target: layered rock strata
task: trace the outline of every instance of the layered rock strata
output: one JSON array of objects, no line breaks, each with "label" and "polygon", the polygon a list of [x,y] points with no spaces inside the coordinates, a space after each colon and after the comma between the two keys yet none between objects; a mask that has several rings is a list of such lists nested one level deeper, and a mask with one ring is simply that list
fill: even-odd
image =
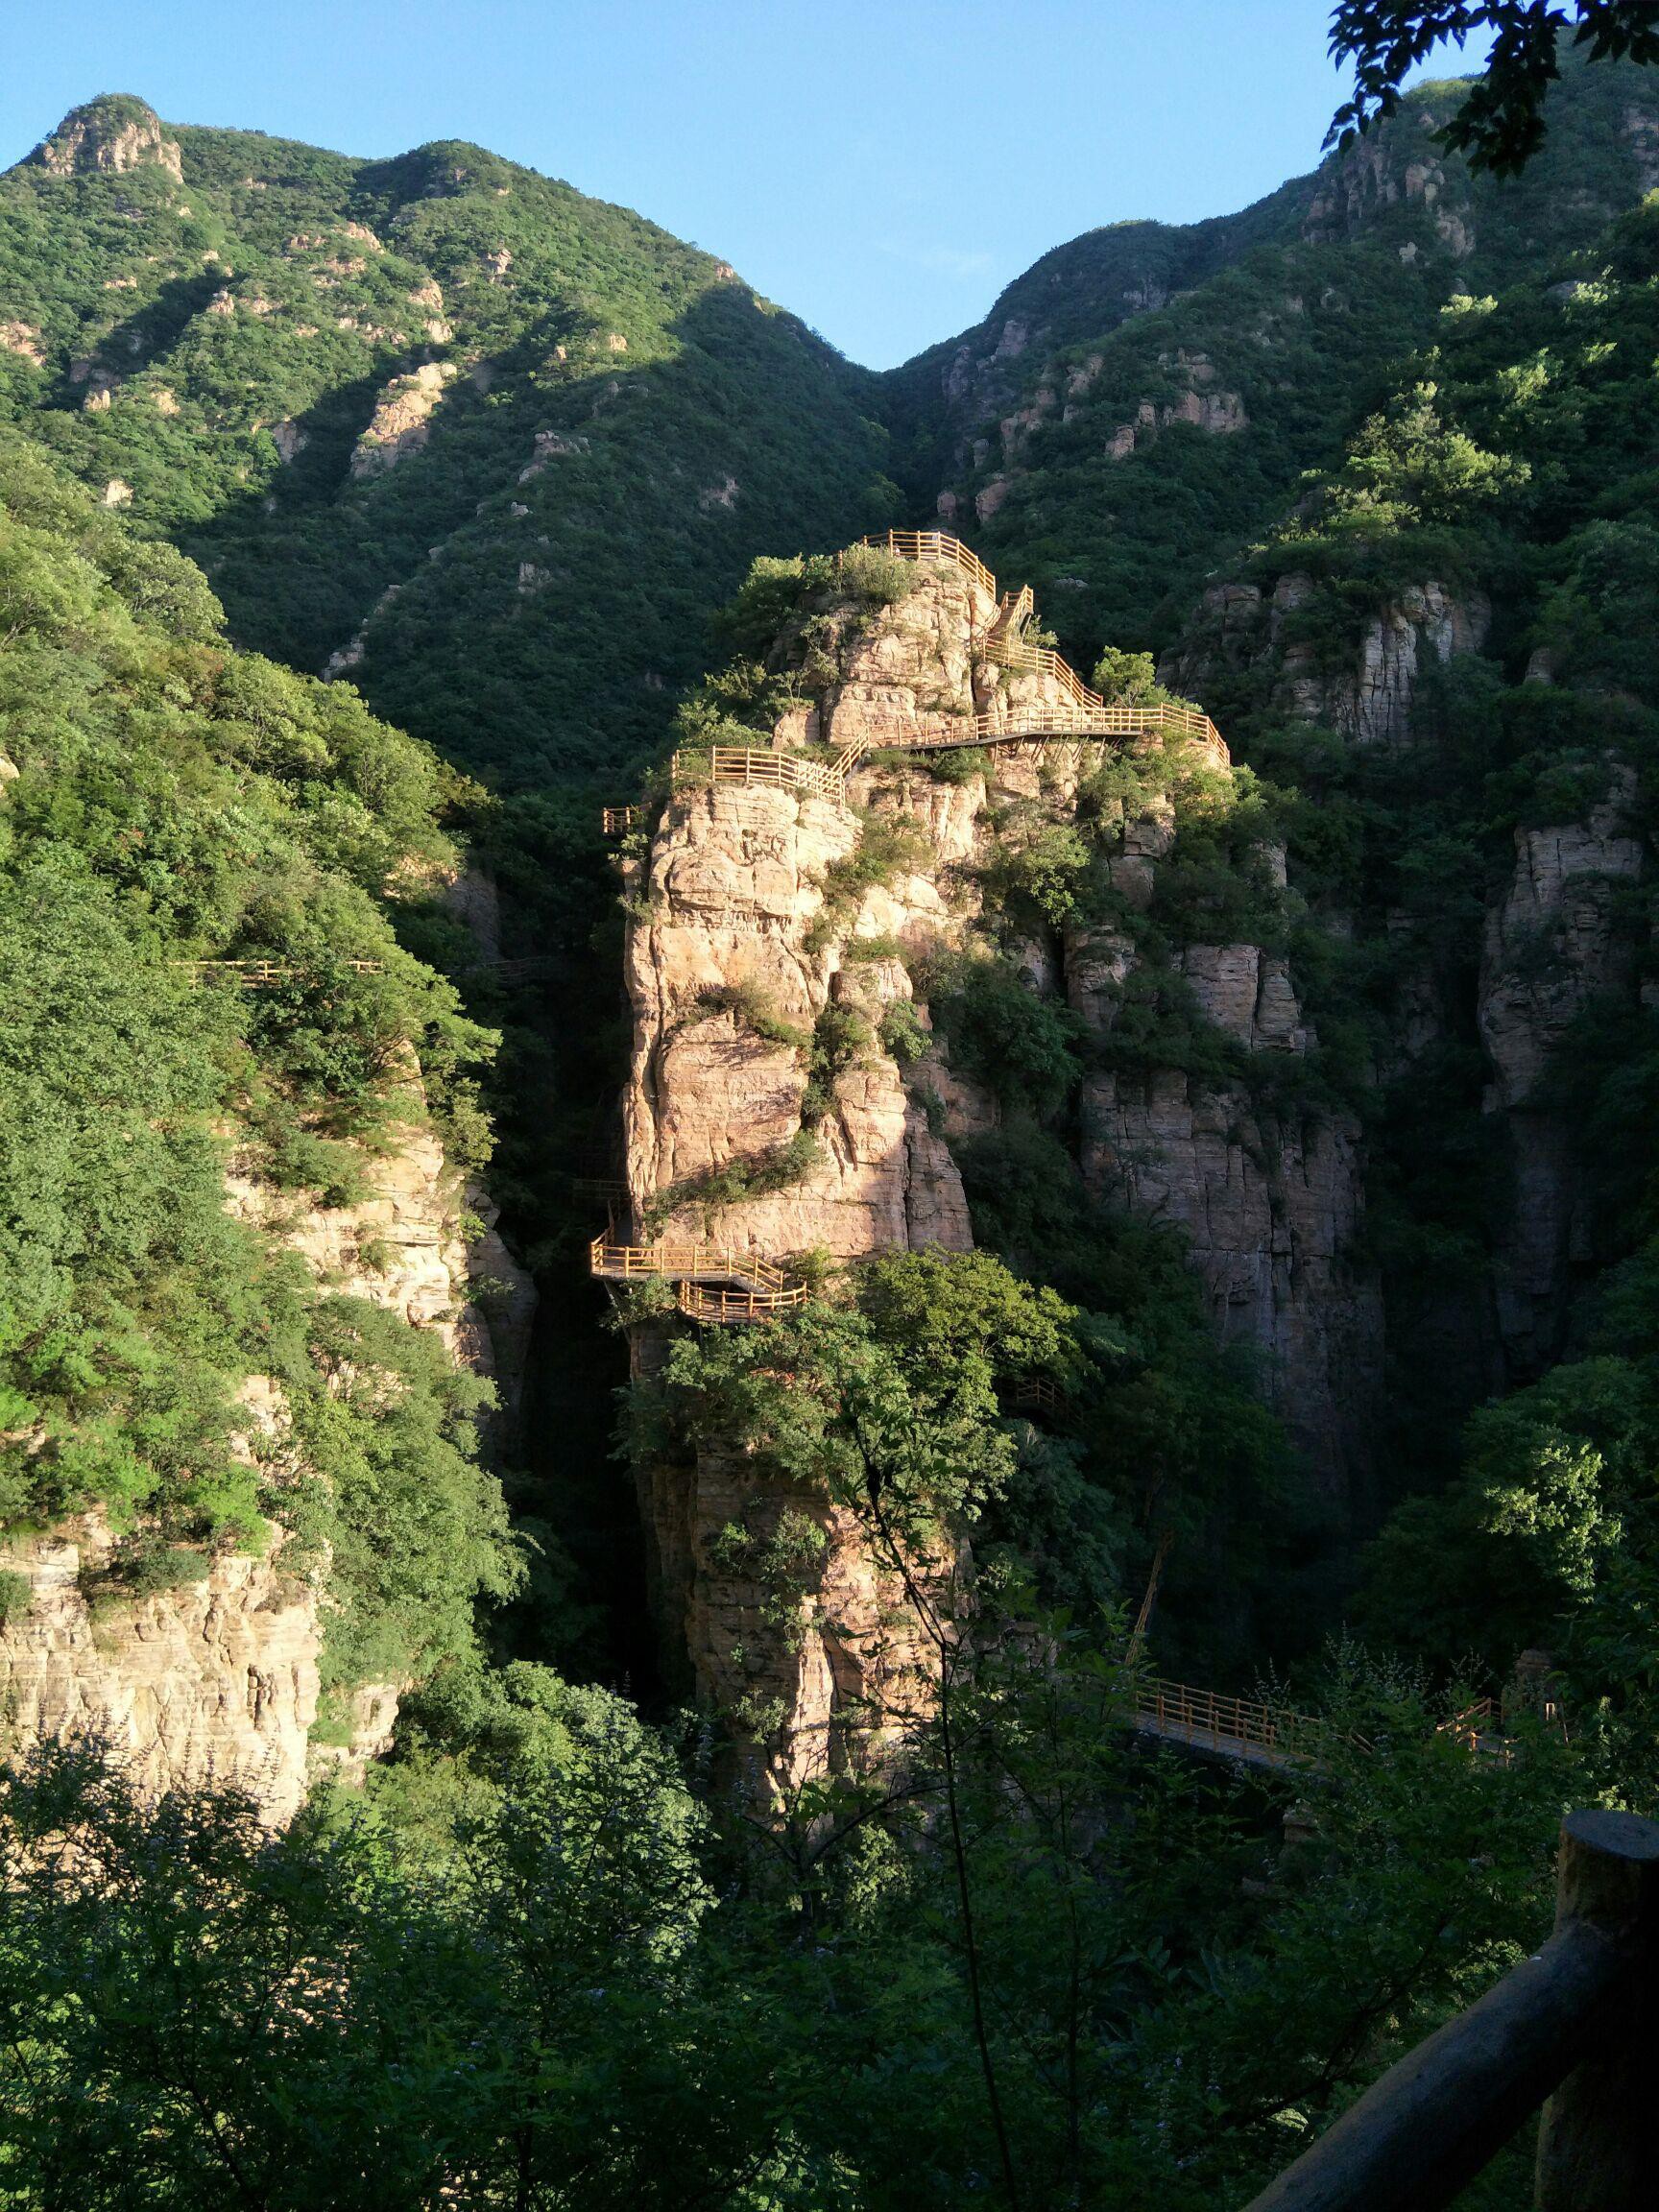
[{"label": "layered rock strata", "polygon": [[[690,783],[673,797],[645,856],[627,865],[627,978],[635,1029],[625,1122],[630,1237],[681,1249],[693,1241],[778,1262],[809,1252],[847,1262],[883,1251],[970,1247],[970,1220],[951,1143],[996,1123],[996,1105],[950,1066],[912,978],[941,948],[971,951],[1004,924],[984,911],[981,883],[1009,816],[1068,825],[1099,746],[1056,740],[995,745],[948,781],[920,759],[873,761],[851,777],[846,802],[771,783]],[[1208,1090],[1172,1069],[1132,1082],[1095,1068],[1081,1099],[1078,1165],[1100,1198],[1184,1229],[1220,1335],[1258,1351],[1262,1383],[1336,1493],[1357,1479],[1381,1369],[1381,1324],[1374,1285],[1353,1257],[1361,1207],[1358,1130],[1339,1117],[1292,1124],[1254,1119],[1242,1092]],[[698,1695],[719,1708],[770,1714],[769,1776],[778,1795],[867,1747],[871,1719],[914,1711],[926,1670],[894,1577],[870,1556],[858,1523],[809,1498],[772,1494],[741,1454],[647,1464],[639,1478],[661,1623]],[[926,567],[907,599],[810,639],[817,697],[781,717],[774,745],[892,748],[962,737],[978,712],[1007,731],[1061,703],[1051,676],[997,667],[986,646],[997,606],[959,572]],[[1204,1016],[1247,1051],[1301,1054],[1312,1042],[1283,960],[1249,944],[1189,947],[1184,976]],[[1097,1037],[1111,1031],[1141,953],[1128,931],[1097,928],[1006,945],[1033,991],[1065,997]],[[813,1522],[816,1564],[788,1635],[765,1626],[763,1597],[729,1531],[774,1529],[786,1509]],[[1174,831],[1167,802],[1154,797],[1123,822],[1104,867],[1126,905],[1145,907]],[[908,825],[906,857],[849,904],[834,888],[872,825]],[[862,1016],[870,1042],[824,1095],[811,1040],[842,1010]],[[881,1043],[897,1006],[925,1049],[905,1067]],[[636,1331],[637,1373],[661,1358],[661,1324]],[[785,637],[781,658],[798,666],[808,649]]]},{"label": "layered rock strata", "polygon": [[106,1520],[94,1513],[39,1536],[8,1542],[4,1567],[30,1584],[28,1607],[12,1613],[0,1632],[0,1705],[9,1750],[51,1741],[85,1739],[108,1748],[138,1792],[152,1795],[172,1787],[233,1786],[252,1795],[273,1826],[291,1817],[304,1795],[309,1732],[318,1709],[320,1628],[317,1595],[308,1580],[282,1573],[280,1534],[263,1554],[216,1555],[207,1577],[142,1599],[100,1594],[100,1578],[117,1546]]},{"label": "layered rock strata", "polygon": [[[213,1551],[204,1576],[138,1599],[107,1575],[117,1541],[103,1516],[92,1513],[36,1537],[8,1540],[0,1566],[28,1581],[30,1597],[0,1624],[0,1723],[9,1751],[74,1736],[107,1744],[139,1791],[231,1784],[252,1794],[267,1821],[280,1825],[299,1808],[316,1753],[308,1741],[317,1711],[324,1599],[317,1575],[283,1571],[280,1528],[261,1552]],[[411,1099],[412,1118],[383,1158],[366,1163],[368,1192],[353,1205],[330,1209],[276,1190],[237,1167],[228,1177],[228,1209],[301,1255],[320,1287],[372,1301],[436,1334],[456,1359],[495,1380],[510,1437],[524,1361],[534,1292],[491,1225],[469,1244],[461,1221],[469,1197]],[[350,1741],[323,1754],[351,1771],[388,1747],[403,1683],[367,1683],[352,1694]],[[257,1375],[243,1386],[248,1436],[278,1437],[286,1423],[279,1390]]]}]

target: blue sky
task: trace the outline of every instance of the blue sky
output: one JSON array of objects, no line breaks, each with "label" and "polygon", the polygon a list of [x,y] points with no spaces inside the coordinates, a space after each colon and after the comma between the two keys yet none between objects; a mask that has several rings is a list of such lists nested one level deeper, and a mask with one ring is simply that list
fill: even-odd
[{"label": "blue sky", "polygon": [[1327,0],[77,0],[73,7],[4,0],[6,58],[0,80],[0,167],[18,159],[75,104],[104,90],[138,93],[170,120],[253,128],[365,156],[388,155],[437,137],[466,138],[631,207],[732,261],[747,280],[802,316],[855,359],[883,368],[979,319],[1000,288],[1046,249],[1092,227],[1137,216],[1182,222],[1236,209],[1313,165],[1343,84],[1326,58]]}]

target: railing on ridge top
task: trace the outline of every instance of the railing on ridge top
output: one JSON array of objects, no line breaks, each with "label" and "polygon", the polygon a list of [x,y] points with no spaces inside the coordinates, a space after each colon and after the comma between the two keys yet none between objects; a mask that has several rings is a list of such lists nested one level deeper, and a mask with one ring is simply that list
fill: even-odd
[{"label": "railing on ridge top", "polygon": [[956,538],[938,531],[890,531],[883,534],[867,536],[860,541],[866,546],[886,551],[911,561],[937,560],[956,568],[995,598],[998,596],[997,579],[975,553]]},{"label": "railing on ridge top", "polygon": [[[798,754],[776,752],[763,747],[714,746],[675,753],[671,762],[671,776],[677,788],[687,782],[729,782],[803,790],[833,801],[843,798],[847,766],[853,765],[845,752],[833,764],[813,760]],[[856,759],[855,749],[847,749]]]}]

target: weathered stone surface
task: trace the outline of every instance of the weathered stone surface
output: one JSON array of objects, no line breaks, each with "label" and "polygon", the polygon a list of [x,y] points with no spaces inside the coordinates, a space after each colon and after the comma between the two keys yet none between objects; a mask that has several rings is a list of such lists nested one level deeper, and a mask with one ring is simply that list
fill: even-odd
[{"label": "weathered stone surface", "polygon": [[36,367],[44,367],[45,353],[38,328],[19,320],[0,321],[0,349],[30,361]]},{"label": "weathered stone surface", "polygon": [[[765,1036],[717,994],[745,993],[768,1019],[807,1032],[828,1005],[856,1009],[872,1025],[912,988],[898,959],[849,957],[860,938],[891,941],[911,953],[970,942],[980,901],[974,871],[989,854],[997,810],[1014,804],[1068,818],[1097,750],[1073,740],[996,747],[986,770],[949,783],[908,765],[859,768],[848,795],[859,808],[907,814],[923,832],[926,858],[864,896],[828,942],[809,948],[826,871],[855,848],[856,818],[841,805],[774,787],[727,785],[683,791],[670,805],[647,859],[631,870],[627,975],[635,1021],[634,1059],[623,1108],[634,1226],[780,1259],[813,1247],[851,1261],[880,1250],[969,1246],[970,1227],[950,1143],[996,1125],[996,1105],[953,1072],[936,1042],[904,1073],[879,1049],[842,1074],[818,1131],[819,1162],[785,1189],[715,1204],[697,1197],[698,1182],[778,1151],[799,1133],[807,1073],[802,1048]],[[1099,1075],[1090,1083],[1083,1167],[1092,1188],[1145,1215],[1186,1226],[1218,1333],[1259,1351],[1265,1388],[1336,1495],[1362,1478],[1381,1359],[1381,1315],[1373,1281],[1353,1256],[1361,1203],[1356,1130],[1346,1121],[1256,1129],[1241,1095],[1203,1095],[1168,1070],[1129,1091]],[[746,1459],[724,1456],[640,1470],[660,1622],[701,1696],[779,1716],[761,1756],[769,1790],[782,1790],[837,1759],[858,1759],[870,1712],[902,1712],[928,1674],[897,1599],[854,1522],[809,1501],[768,1493]],[[982,648],[996,607],[957,573],[927,569],[910,597],[842,635],[818,704],[784,716],[776,741],[887,744],[957,730],[972,710],[1017,731],[1027,709],[1057,704],[1053,679],[996,668]],[[1248,943],[1189,948],[1186,977],[1210,1019],[1250,1051],[1302,1051],[1309,1040],[1284,959]],[[1097,1030],[1111,1028],[1137,955],[1129,933],[1103,926],[1013,948],[1033,990],[1060,994]],[[722,1530],[774,1518],[789,1505],[809,1515],[823,1537],[798,1636],[762,1618],[761,1590],[734,1569]],[[1175,827],[1167,800],[1122,823],[1109,874],[1131,906],[1146,907]],[[636,1362],[649,1368],[662,1342],[657,1328],[637,1334]],[[1283,854],[1262,854],[1265,872],[1283,881]]]},{"label": "weathered stone surface", "polygon": [[1581,822],[1515,831],[1516,865],[1503,901],[1487,915],[1477,1009],[1479,1030],[1493,1071],[1487,1106],[1505,1117],[1513,1182],[1507,1229],[1499,1251],[1495,1284],[1498,1324],[1505,1351],[1516,1372],[1528,1374],[1560,1352],[1574,1261],[1589,1257],[1569,1132],[1558,1110],[1539,1094],[1540,1082],[1574,1021],[1593,997],[1629,982],[1633,949],[1615,928],[1615,886],[1641,874],[1647,854],[1630,818],[1637,792],[1632,773],[1615,764],[1609,797]]},{"label": "weathered stone surface", "polygon": [[1397,748],[1410,742],[1417,680],[1424,670],[1482,647],[1490,622],[1490,605],[1480,593],[1455,594],[1433,579],[1407,589],[1368,621],[1350,659],[1335,664],[1295,634],[1294,618],[1314,594],[1313,579],[1292,570],[1280,576],[1268,600],[1255,585],[1232,584],[1214,587],[1203,596],[1195,642],[1172,660],[1165,674],[1178,686],[1202,693],[1214,662],[1233,669],[1264,659],[1273,667],[1273,703],[1288,713],[1332,725],[1358,745]]},{"label": "weathered stone surface", "polygon": [[[662,1194],[692,1186],[664,1220],[664,1234],[698,1236],[773,1258],[818,1247],[841,1259],[928,1240],[960,1247],[969,1240],[959,1181],[890,1056],[877,1046],[840,1080],[832,1107],[816,1129],[819,1163],[798,1183],[735,1204],[709,1205],[696,1199],[695,1185],[728,1166],[776,1153],[801,1132],[807,1066],[803,1049],[760,1037],[737,1013],[709,1010],[707,995],[734,988],[749,993],[774,1018],[806,1033],[833,997],[854,1002],[874,988],[908,998],[909,980],[898,961],[847,966],[841,946],[809,951],[805,937],[822,905],[821,875],[855,844],[855,818],[833,803],[769,787],[717,785],[679,797],[652,852],[645,886],[646,916],[629,930],[628,981],[636,1018],[633,1071],[624,1105],[630,1193],[637,1220],[661,1211]],[[898,884],[871,902],[848,935],[940,934],[950,918],[936,895],[911,908]]]},{"label": "weathered stone surface", "polygon": [[[316,1713],[322,1623],[317,1577],[282,1573],[280,1529],[266,1553],[213,1552],[207,1576],[134,1601],[106,1585],[89,1607],[116,1542],[103,1517],[91,1514],[37,1537],[0,1544],[0,1566],[27,1575],[36,1593],[28,1610],[0,1626],[0,1710],[11,1747],[76,1734],[108,1742],[142,1791],[230,1782],[250,1791],[273,1825],[290,1818],[306,1790],[309,1732]],[[298,1251],[322,1286],[387,1307],[438,1335],[456,1358],[495,1381],[502,1401],[494,1434],[510,1446],[526,1358],[535,1292],[500,1238],[482,1192],[463,1190],[427,1128],[412,1121],[390,1156],[368,1164],[371,1192],[354,1206],[328,1209],[276,1190],[234,1166],[227,1179],[228,1210]],[[352,1735],[326,1757],[351,1773],[387,1748],[403,1684],[361,1685],[351,1695]],[[247,1432],[232,1448],[281,1471],[290,1422],[278,1387],[253,1375],[241,1387]],[[460,1212],[469,1206],[483,1217],[484,1231],[469,1247],[460,1235]]]},{"label": "weathered stone surface", "polygon": [[[897,1744],[907,1725],[931,1708],[938,1667],[896,1570],[875,1562],[857,1516],[814,1495],[763,1482],[742,1454],[707,1452],[692,1464],[657,1461],[646,1473],[643,1496],[656,1607],[667,1636],[672,1671],[684,1670],[702,1699],[742,1723],[745,1793],[762,1810],[781,1808],[807,1782],[876,1767]],[[754,1556],[776,1537],[785,1513],[795,1525],[791,1554],[801,1560],[797,1591],[779,1621],[779,1593]],[[922,1568],[923,1584],[937,1597],[940,1576]]]},{"label": "weathered stone surface", "polygon": [[1179,1070],[1163,1070],[1140,1084],[1103,1072],[1088,1078],[1082,1102],[1084,1176],[1091,1189],[1147,1218],[1185,1230],[1218,1338],[1246,1345],[1258,1356],[1261,1384],[1332,1498],[1347,1503],[1363,1484],[1375,1419],[1380,1411],[1382,1317],[1376,1279],[1354,1258],[1363,1201],[1357,1126],[1345,1117],[1265,1127],[1255,1122],[1242,1094],[1205,1091]]},{"label": "weathered stone surface", "polygon": [[158,166],[176,179],[181,179],[181,151],[178,142],[167,139],[158,117],[132,102],[138,113],[113,112],[104,102],[95,101],[73,110],[36,151],[35,158],[56,177],[103,172],[118,174],[143,166]]},{"label": "weathered stone surface", "polygon": [[116,1543],[102,1516],[89,1514],[42,1536],[12,1538],[0,1547],[0,1566],[29,1580],[32,1602],[0,1631],[0,1702],[8,1744],[14,1748],[53,1740],[94,1739],[108,1746],[138,1790],[149,1794],[173,1786],[233,1785],[251,1792],[272,1825],[291,1817],[304,1791],[308,1735],[317,1708],[320,1632],[317,1595],[308,1580],[281,1573],[281,1538],[267,1554],[217,1553],[205,1579],[141,1598],[88,1598]]},{"label": "weathered stone surface", "polygon": [[430,420],[447,385],[460,375],[455,364],[427,362],[408,374],[393,379],[377,397],[372,418],[353,448],[349,465],[350,476],[357,481],[382,474],[425,445],[430,434]]},{"label": "weathered stone surface", "polygon": [[[369,1300],[433,1333],[457,1360],[495,1382],[501,1401],[498,1434],[510,1436],[516,1419],[534,1305],[534,1287],[494,1229],[496,1211],[480,1189],[463,1185],[447,1166],[440,1142],[423,1122],[411,1120],[398,1131],[392,1151],[367,1163],[368,1194],[351,1205],[330,1208],[273,1188],[233,1166],[226,1183],[231,1214],[274,1234],[303,1259],[320,1284],[337,1292]],[[461,1233],[462,1214],[469,1213],[484,1224],[469,1245]]]}]

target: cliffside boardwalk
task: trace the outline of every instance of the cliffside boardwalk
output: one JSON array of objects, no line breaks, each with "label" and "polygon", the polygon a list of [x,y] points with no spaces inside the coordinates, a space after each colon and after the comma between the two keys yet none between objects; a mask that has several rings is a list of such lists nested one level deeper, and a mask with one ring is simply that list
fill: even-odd
[{"label": "cliffside boardwalk", "polygon": [[676,1285],[680,1309],[692,1318],[722,1322],[745,1322],[768,1319],[805,1305],[809,1294],[806,1285],[774,1262],[736,1248],[692,1243],[636,1246],[598,1238],[590,1245],[590,1271],[595,1279],[625,1284],[662,1279]]},{"label": "cliffside boardwalk", "polygon": [[[1041,741],[1055,736],[1106,741],[1173,733],[1220,747],[1220,735],[1206,714],[1185,707],[1110,704],[1087,685],[1054,650],[1030,643],[1023,634],[1037,612],[1030,585],[1003,595],[994,574],[971,548],[944,531],[890,531],[860,542],[910,562],[931,562],[957,571],[997,607],[983,638],[985,657],[997,664],[1037,675],[1060,688],[1062,703],[1014,707],[1011,717],[989,709],[959,718],[957,733],[922,735],[880,748],[926,753]],[[621,1283],[655,1277],[675,1283],[681,1310],[695,1319],[722,1324],[762,1321],[803,1304],[807,1291],[778,1262],[711,1246],[631,1246],[601,1237],[590,1245],[590,1271],[596,1279]],[[713,783],[788,789],[844,805],[848,777],[872,748],[858,736],[827,760],[797,751],[729,745],[684,749],[671,757],[673,787]],[[601,827],[608,837],[621,836],[641,824],[644,808],[628,805],[604,808]]]},{"label": "cliffside boardwalk", "polygon": [[[1220,748],[1220,734],[1206,713],[1184,706],[1111,703],[1088,686],[1055,650],[1032,643],[1024,634],[1037,613],[1030,585],[1005,595],[986,565],[964,542],[941,531],[891,531],[860,542],[912,562],[931,562],[953,569],[995,602],[997,611],[983,637],[984,656],[994,664],[1048,681],[1063,694],[1059,704],[1026,705],[960,717],[955,732],[889,741],[881,750],[939,753],[1062,739],[1108,742],[1174,735]],[[791,789],[844,803],[847,779],[870,748],[858,739],[827,760],[761,746],[718,746],[681,750],[672,757],[671,777],[676,789],[698,783],[736,783]],[[603,833],[613,838],[637,826],[643,810],[636,805],[604,808]]]}]

